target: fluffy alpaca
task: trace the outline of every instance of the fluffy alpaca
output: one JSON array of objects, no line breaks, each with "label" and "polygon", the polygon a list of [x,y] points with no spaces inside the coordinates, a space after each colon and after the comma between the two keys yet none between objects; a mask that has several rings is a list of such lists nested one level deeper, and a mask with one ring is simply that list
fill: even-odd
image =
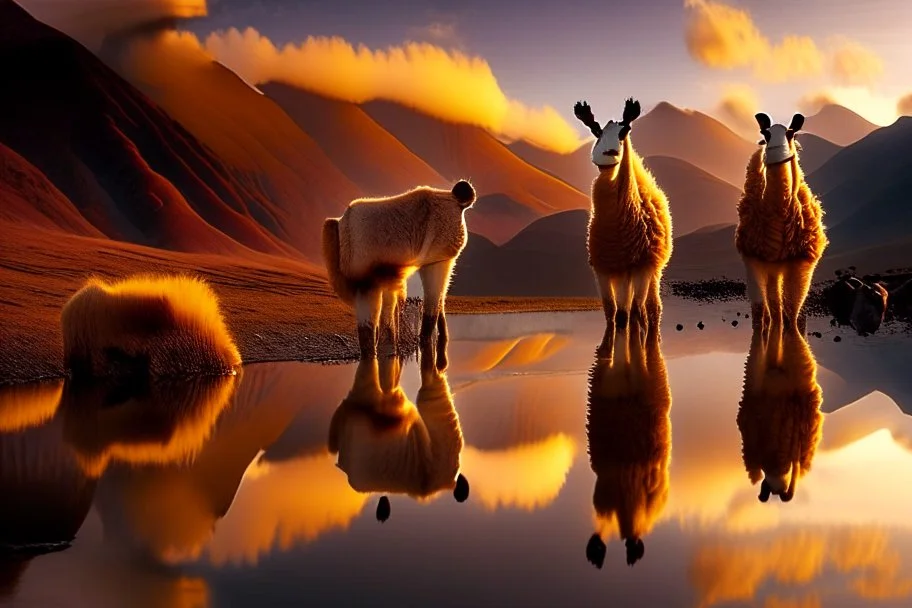
[{"label": "fluffy alpaca", "polygon": [[65,365],[75,377],[102,377],[139,372],[157,377],[184,377],[190,375],[222,375],[234,373],[242,360],[219,309],[218,299],[209,286],[200,279],[184,276],[135,276],[112,284],[93,277],[64,306],[61,317]]},{"label": "fluffy alpaca", "polygon": [[822,221],[823,209],[807,184],[800,166],[795,135],[802,127],[805,118],[800,114],[795,114],[788,128],[780,124],[773,124],[769,116],[761,113],[756,116],[763,138],[760,148],[752,156],[747,167],[744,190],[738,204],[739,221],[735,236],[735,245],[745,264],[754,325],[761,326],[773,322],[797,323],[812,280],[814,270],[828,243]]},{"label": "fluffy alpaca", "polygon": [[759,499],[765,503],[771,494],[778,495],[783,502],[789,502],[794,495],[799,479],[810,470],[816,448],[821,438],[823,418],[819,410],[822,400],[822,391],[816,379],[816,363],[810,348],[802,334],[796,328],[784,329],[780,327],[767,332],[760,329],[754,330],[746,366],[743,394],[737,417],[737,422],[742,438],[743,461],[752,485],[762,480]]},{"label": "fluffy alpaca", "polygon": [[340,218],[326,219],[323,228],[323,255],[330,282],[338,296],[346,303],[354,306],[357,315],[359,340],[362,357],[377,356],[378,327],[387,331],[395,353],[398,337],[398,309],[405,297],[407,278],[418,270],[424,290],[424,312],[421,330],[421,342],[430,343],[435,327],[438,332],[439,357],[444,368],[447,333],[444,303],[454,265],[467,240],[464,212],[474,204],[476,197],[475,189],[466,181],[459,181],[448,191],[423,186],[393,197],[354,200]]},{"label": "fluffy alpaca", "polygon": [[[625,541],[628,565],[632,565],[643,557],[645,549],[642,539],[652,528],[665,506],[669,490],[669,472],[671,445],[671,395],[664,358],[659,347],[660,337],[658,332],[650,332],[645,342],[620,340],[612,344],[601,344],[590,372],[587,432],[591,468],[597,476],[593,498],[598,530],[590,539],[587,549],[587,558],[600,569],[603,565],[606,549],[603,536],[616,534]],[[608,348],[617,350],[611,358],[606,356]]]},{"label": "fluffy alpaca", "polygon": [[86,474],[93,478],[100,477],[111,461],[128,463],[134,466],[149,464],[190,463],[209,438],[216,422],[229,403],[239,382],[239,375],[194,378],[190,381],[171,382],[159,380],[151,383],[132,382],[121,385],[102,383],[85,384],[68,382],[65,387],[60,407],[64,416],[64,436]]},{"label": "fluffy alpaca", "polygon": [[576,117],[589,128],[597,139],[590,158],[600,171],[592,184],[590,221],[588,228],[588,260],[595,273],[608,325],[625,326],[631,312],[656,330],[661,309],[659,290],[662,273],[672,253],[672,222],[666,197],[634,149],[629,136],[632,122],[641,114],[639,102],[627,99],[621,122],[609,121],[604,127],[600,126],[586,102],[578,102],[574,109]]},{"label": "fluffy alpaca", "polygon": [[[468,498],[468,482],[459,472],[463,437],[446,376],[437,369],[434,349],[424,348],[421,355],[421,386],[414,404],[408,400],[399,384],[402,362],[399,357],[362,359],[359,363],[352,389],[335,413],[330,424],[329,441],[330,452],[338,455],[338,466],[347,474],[350,487],[359,492],[403,493],[417,499],[426,499],[445,489],[452,489],[455,500],[462,502]],[[389,502],[387,498],[378,505],[377,518],[382,521],[389,517]]]}]

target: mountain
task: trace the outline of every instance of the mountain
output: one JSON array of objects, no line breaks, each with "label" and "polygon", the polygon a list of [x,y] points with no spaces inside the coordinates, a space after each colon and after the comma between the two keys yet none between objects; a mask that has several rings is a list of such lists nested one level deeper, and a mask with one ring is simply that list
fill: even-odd
[{"label": "mountain", "polygon": [[842,147],[816,135],[809,133],[799,133],[798,138],[801,149],[799,156],[802,169],[805,175],[809,175],[818,169],[837,153],[842,149]]},{"label": "mountain", "polygon": [[739,189],[723,181],[687,162],[677,158],[661,156],[651,156],[643,160],[668,198],[672,213],[674,236],[678,237],[708,225],[724,223],[732,223],[737,221],[737,203],[741,193]]},{"label": "mountain", "polygon": [[10,148],[0,144],[0,221],[22,224],[37,228],[59,230],[83,236],[92,236],[99,237],[104,236],[84,218],[65,195],[58,189],[36,168]]},{"label": "mountain", "polygon": [[0,76],[7,92],[0,99],[0,115],[13,118],[0,122],[0,141],[34,165],[73,203],[83,217],[107,237],[164,248],[194,252],[216,252],[243,255],[253,250],[287,255],[294,251],[261,226],[254,217],[271,208],[266,195],[237,181],[225,165],[182,127],[78,43],[54,29],[40,23],[11,0],[0,0]]},{"label": "mountain", "polygon": [[449,181],[465,178],[470,179],[480,194],[501,194],[524,206],[539,215],[570,209],[586,209],[590,203],[587,196],[564,182],[532,166],[515,155],[503,144],[482,128],[465,124],[456,124],[437,119],[403,106],[384,101],[372,101],[362,106],[366,113]]},{"label": "mountain", "polygon": [[854,112],[842,106],[834,104],[829,104],[820,109],[817,114],[807,117],[803,129],[804,131],[821,137],[840,146],[847,146],[863,138],[878,128],[877,125],[873,124]]},{"label": "mountain", "polygon": [[634,123],[631,133],[632,143],[642,157],[668,156],[684,160],[740,189],[743,184],[748,161],[757,145],[742,138],[713,118],[696,111],[680,109],[666,102],[662,102]]},{"label": "mountain", "polygon": [[592,182],[597,174],[597,170],[591,161],[590,154],[592,143],[587,143],[571,153],[563,154],[543,149],[523,140],[518,140],[508,145],[509,149],[517,156],[532,165],[564,181],[584,193],[589,194]]},{"label": "mountain", "polygon": [[381,196],[399,193],[419,185],[447,187],[447,180],[377,123],[357,104],[331,99],[282,83],[267,83],[258,87],[267,97],[277,103],[306,134],[312,137],[333,163],[355,184],[364,192],[372,196]]},{"label": "mountain", "polygon": [[467,227],[471,233],[479,234],[499,245],[509,240],[540,216],[526,206],[501,193],[479,196],[474,206],[465,213]]},{"label": "mountain", "polygon": [[826,211],[825,222],[829,230],[832,253],[861,248],[885,245],[908,237],[908,227],[912,221],[912,205],[908,204],[912,188],[912,174],[909,170],[909,160],[912,156],[912,117],[901,117],[893,125],[881,128],[842,150],[809,177],[808,181],[815,193],[822,201]]},{"label": "mountain", "polygon": [[250,212],[268,231],[312,260],[319,259],[319,231],[325,217],[338,215],[351,200],[365,194],[333,162],[314,139],[302,131],[276,102],[249,85],[222,64],[213,61],[199,49],[170,43],[153,35],[148,38],[128,39],[106,44],[101,56],[224,161],[233,179],[259,192],[264,203]]}]

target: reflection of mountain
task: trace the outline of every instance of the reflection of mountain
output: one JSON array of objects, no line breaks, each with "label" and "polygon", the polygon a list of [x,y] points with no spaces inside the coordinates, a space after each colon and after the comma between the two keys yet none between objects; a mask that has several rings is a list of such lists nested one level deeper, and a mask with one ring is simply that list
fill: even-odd
[{"label": "reflection of mountain", "polygon": [[643,557],[645,549],[643,539],[650,531],[665,507],[669,489],[669,467],[671,455],[671,395],[664,358],[660,350],[658,333],[652,332],[644,345],[638,334],[628,336],[627,331],[618,332],[613,344],[604,340],[598,351],[590,373],[587,431],[590,464],[596,476],[593,502],[596,518],[597,532],[590,541],[586,554],[600,569],[605,557],[604,537],[617,536],[626,542],[627,563],[631,565]]},{"label": "reflection of mountain", "polygon": [[360,361],[351,390],[334,414],[329,431],[330,452],[338,454],[338,465],[347,474],[349,483],[357,492],[400,493],[423,499],[455,487],[463,444],[462,433],[445,374],[437,371],[433,355],[428,351],[421,356],[421,385],[415,403],[410,402],[399,384],[402,364],[401,358],[385,358]]},{"label": "reflection of mountain", "polygon": [[772,492],[784,502],[790,501],[794,495],[799,480],[809,472],[821,435],[823,419],[819,409],[822,402],[822,392],[816,378],[817,368],[812,352],[803,335],[774,326],[768,334],[758,329],[753,332],[745,373],[744,388],[737,419],[742,439],[742,455],[751,483],[761,482],[760,500],[766,502]]},{"label": "reflection of mountain", "polygon": [[[63,421],[59,415],[48,422],[22,430],[0,433],[0,548],[26,546],[37,552],[59,548],[72,541],[89,512],[96,482],[86,476],[63,439]],[[33,403],[40,410],[45,406],[38,400]],[[0,392],[0,401],[5,396]]]},{"label": "reflection of mountain", "polygon": [[146,385],[138,382],[120,385],[108,384],[92,384],[83,386],[70,382],[66,384],[61,406],[64,412],[65,433],[86,473],[94,477],[100,476],[111,461],[139,465],[191,462],[209,437],[215,423],[229,402],[238,382],[238,376],[218,376],[176,381],[153,381]]}]

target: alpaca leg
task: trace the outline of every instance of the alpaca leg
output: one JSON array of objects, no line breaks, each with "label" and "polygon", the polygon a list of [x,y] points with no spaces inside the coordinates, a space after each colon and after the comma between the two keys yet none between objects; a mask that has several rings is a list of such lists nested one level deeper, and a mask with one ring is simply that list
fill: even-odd
[{"label": "alpaca leg", "polygon": [[650,288],[652,280],[650,271],[642,270],[633,274],[631,291],[632,289],[633,302],[631,310],[631,320],[641,327],[645,330],[649,316],[647,308],[647,301],[649,297]]},{"label": "alpaca leg", "polygon": [[437,328],[439,319],[444,313],[444,301],[449,284],[453,261],[449,260],[422,267],[419,271],[424,292],[424,310],[420,338],[424,346],[432,343],[433,332]]},{"label": "alpaca leg", "polygon": [[767,307],[771,325],[781,325],[782,321],[782,268],[777,265],[768,268],[766,274],[766,285]]},{"label": "alpaca leg", "polygon": [[803,261],[791,264],[785,269],[783,280],[783,300],[785,323],[799,328],[806,323],[806,318],[802,324],[800,317],[802,309],[808,294],[813,275],[814,267],[813,263]]},{"label": "alpaca leg", "polygon": [[601,298],[606,321],[608,326],[614,327],[617,313],[617,303],[615,297],[614,289],[612,279],[607,275],[596,274],[597,282]]},{"label": "alpaca leg", "polygon": [[767,306],[766,279],[766,274],[761,263],[751,259],[744,259],[747,283],[747,294],[751,305],[752,325],[753,329],[759,329],[768,323],[769,310]]},{"label": "alpaca leg", "polygon": [[633,303],[633,290],[632,277],[630,273],[625,273],[613,281],[613,288],[618,309],[616,320],[616,324],[618,328],[622,329],[627,328]]},{"label": "alpaca leg", "polygon": [[355,296],[355,308],[358,325],[358,334],[361,358],[375,358],[377,354],[377,333],[382,306],[383,294],[380,289],[373,289],[368,291],[360,292]]},{"label": "alpaca leg", "polygon": [[382,306],[380,326],[382,330],[381,341],[386,343],[388,352],[384,353],[394,356],[398,353],[399,319],[399,293],[396,288],[383,290],[382,299]]}]

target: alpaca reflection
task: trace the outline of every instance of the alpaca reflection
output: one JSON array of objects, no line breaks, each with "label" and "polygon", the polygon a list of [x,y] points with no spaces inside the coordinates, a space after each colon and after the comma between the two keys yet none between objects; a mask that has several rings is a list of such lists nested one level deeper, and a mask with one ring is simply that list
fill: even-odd
[{"label": "alpaca reflection", "polygon": [[[421,353],[421,385],[414,404],[407,398],[400,385],[402,359],[398,357],[360,360],[352,388],[333,416],[329,431],[329,450],[338,457],[337,465],[346,473],[349,484],[355,491],[406,494],[422,501],[450,488],[457,502],[465,502],[469,493],[468,480],[459,473],[463,436],[446,375],[438,369],[436,348],[424,347]],[[377,517],[381,522],[389,518],[391,506],[388,497],[382,496],[378,504]]]},{"label": "alpaca reflection", "polygon": [[650,332],[645,340],[627,340],[626,331],[620,330],[617,339],[608,344],[612,334],[607,334],[597,352],[590,374],[587,432],[591,468],[596,475],[593,501],[597,530],[590,539],[587,548],[587,558],[598,568],[602,568],[606,552],[605,537],[615,535],[625,541],[628,565],[633,565],[644,556],[645,548],[642,537],[649,533],[664,508],[668,497],[671,444],[671,397],[664,357],[660,351],[660,332]]},{"label": "alpaca reflection", "polygon": [[15,596],[19,580],[34,556],[67,548],[77,534],[89,512],[96,485],[95,480],[86,476],[63,439],[62,417],[57,413],[63,382],[11,387],[0,391],[0,604],[6,598]]},{"label": "alpaca reflection", "polygon": [[774,325],[770,331],[754,330],[747,359],[743,392],[737,419],[742,438],[742,452],[744,464],[752,484],[761,483],[759,501],[766,502],[773,493],[783,502],[789,502],[794,496],[798,480],[810,470],[815,451],[821,437],[823,418],[819,410],[822,402],[822,391],[816,379],[816,363],[805,337],[796,330]]},{"label": "alpaca reflection", "polygon": [[61,405],[65,418],[64,435],[75,451],[77,458],[88,475],[98,478],[112,461],[137,465],[190,462],[208,439],[216,421],[229,402],[241,376],[211,376],[182,381],[157,381],[145,383],[66,383]]}]

